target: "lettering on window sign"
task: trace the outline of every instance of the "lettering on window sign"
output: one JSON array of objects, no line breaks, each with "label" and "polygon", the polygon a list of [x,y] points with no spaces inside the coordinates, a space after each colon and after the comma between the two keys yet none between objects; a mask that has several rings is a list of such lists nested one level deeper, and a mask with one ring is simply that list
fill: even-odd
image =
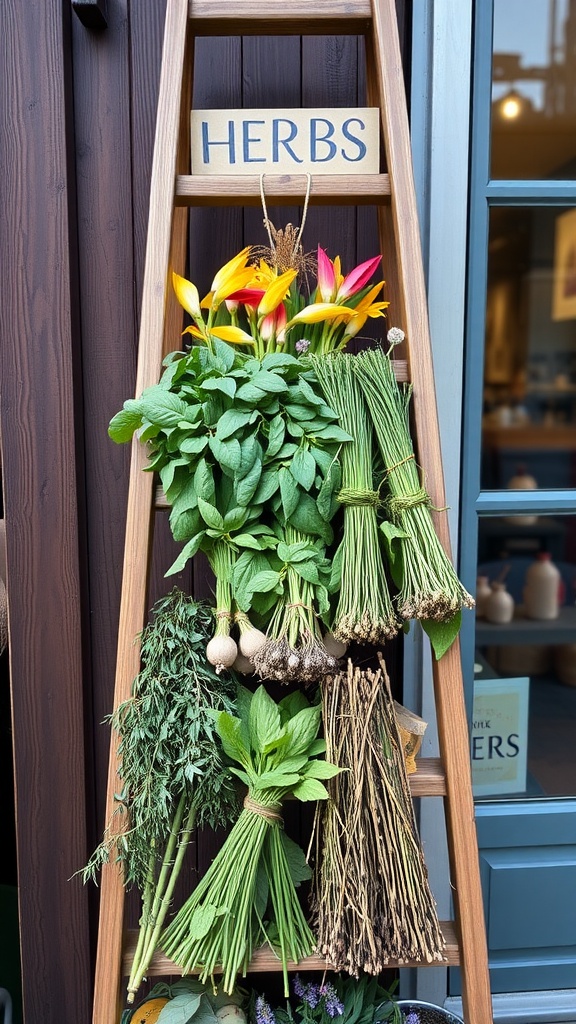
[{"label": "lettering on window sign", "polygon": [[191,115],[191,142],[192,174],[317,173],[343,174],[377,173],[379,169],[379,112],[377,108],[315,110],[210,111],[192,110]]},{"label": "lettering on window sign", "polygon": [[500,736],[496,734],[480,735],[473,736],[472,741],[472,759],[475,761],[492,760],[498,758],[514,758],[518,756],[520,752],[519,739],[519,734],[512,733],[507,736]]}]

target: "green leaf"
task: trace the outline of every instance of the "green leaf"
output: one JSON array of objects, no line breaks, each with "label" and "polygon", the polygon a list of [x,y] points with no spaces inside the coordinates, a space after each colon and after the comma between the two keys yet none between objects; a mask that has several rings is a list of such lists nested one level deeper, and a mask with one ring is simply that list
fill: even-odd
[{"label": "green leaf", "polygon": [[318,568],[315,562],[309,560],[301,563],[297,563],[293,565],[294,570],[305,580],[313,584],[320,584],[320,578]]},{"label": "green leaf", "polygon": [[266,504],[276,492],[280,486],[278,472],[275,470],[265,470],[262,474],[257,488],[253,496],[253,504],[258,505]]},{"label": "green leaf", "polygon": [[450,647],[458,635],[461,625],[462,614],[460,608],[453,617],[447,621],[441,622],[433,620],[420,620],[422,627],[428,636],[432,646],[436,660],[440,659]]},{"label": "green leaf", "polygon": [[334,461],[321,485],[316,502],[319,511],[323,519],[328,522],[332,519],[339,506],[339,503],[336,497],[336,492],[339,491],[341,483],[341,476],[339,464]]},{"label": "green leaf", "polygon": [[228,373],[233,369],[237,354],[233,347],[219,339],[213,341],[213,349],[218,360],[222,365],[224,372]]},{"label": "green leaf", "polygon": [[[198,1019],[197,1011],[200,1006],[202,995],[199,993],[182,993],[170,999],[163,1008],[158,1017],[158,1024],[189,1024],[193,1019],[196,1023]],[[138,1021],[138,1013],[135,1013],[134,1020]],[[216,1019],[214,1014],[211,1015]]]},{"label": "green leaf", "polygon": [[216,431],[216,435],[219,440],[224,440],[236,433],[248,424],[250,417],[250,412],[235,408],[225,411],[218,421]]},{"label": "green leaf", "polygon": [[258,458],[248,473],[239,480],[236,485],[236,499],[239,505],[245,507],[249,505],[257,489],[262,473],[262,464]]},{"label": "green leaf", "polygon": [[310,746],[308,750],[308,756],[313,757],[326,752],[326,741],[321,738],[314,741]]},{"label": "green leaf", "polygon": [[236,473],[240,468],[242,459],[240,443],[237,438],[232,438],[224,442],[214,435],[209,438],[209,447],[219,465],[227,468]]},{"label": "green leaf", "polygon": [[176,427],[179,421],[186,418],[187,406],[177,395],[163,389],[159,386],[155,386],[144,391],[140,401],[140,407],[142,416],[154,424],[164,427]]},{"label": "green leaf", "polygon": [[169,519],[172,535],[175,541],[180,542],[186,542],[203,530],[203,522],[197,508],[186,510],[182,512],[176,512],[172,508]]},{"label": "green leaf", "polygon": [[180,451],[186,454],[200,454],[206,447],[209,439],[207,435],[205,435],[198,437],[186,437],[180,442],[179,447]]},{"label": "green leaf", "polygon": [[307,764],[302,773],[306,778],[323,779],[331,779],[341,772],[343,769],[324,760],[311,760]]},{"label": "green leaf", "polygon": [[278,475],[279,479],[283,513],[286,521],[288,521],[295,511],[298,505],[301,494],[300,490],[289,470],[283,467],[279,471]]},{"label": "green leaf", "polygon": [[211,504],[200,497],[198,497],[198,509],[204,521],[210,528],[221,531],[224,531],[224,519],[218,510]]},{"label": "green leaf", "polygon": [[284,442],[285,434],[285,425],[282,415],[277,415],[269,422],[268,439],[268,444],[266,452],[266,459],[270,460],[279,452]]},{"label": "green leaf", "polygon": [[199,462],[194,475],[194,489],[197,496],[210,503],[214,502],[215,490],[214,479],[212,469],[207,463],[204,457]]},{"label": "green leaf", "polygon": [[301,691],[297,690],[289,694],[280,701],[278,705],[280,712],[282,723],[284,724],[302,710],[310,707],[309,702]]},{"label": "green leaf", "polygon": [[281,578],[279,572],[271,570],[257,572],[251,582],[250,589],[252,593],[267,593],[273,591],[277,586]]},{"label": "green leaf", "polygon": [[167,577],[173,575],[183,570],[188,561],[195,555],[200,548],[206,532],[201,531],[194,536],[184,547],[174,562],[164,575]]},{"label": "green leaf", "polygon": [[312,876],[312,871],[306,860],[303,850],[282,830],[280,835],[292,881],[296,887],[303,881],[309,880]]},{"label": "green leaf", "polygon": [[260,791],[271,788],[280,788],[291,789],[300,783],[301,777],[300,773],[291,773],[283,772],[280,767],[279,769],[265,772],[260,775],[256,783],[253,787],[255,791]]},{"label": "green leaf", "polygon": [[316,393],[310,384],[305,380],[303,376],[300,376],[298,383],[299,390],[311,405],[324,406],[324,399]]},{"label": "green leaf", "polygon": [[259,572],[270,570],[270,564],[266,555],[259,551],[245,550],[238,558],[234,566],[232,580],[234,596],[241,610],[246,611],[250,609],[253,592],[251,586],[254,578]]},{"label": "green leaf", "polygon": [[261,545],[257,538],[249,534],[241,534],[234,537],[234,544],[240,547],[256,550],[261,550]]},{"label": "green leaf", "polygon": [[261,364],[263,370],[271,370],[277,368],[292,368],[299,371],[300,369],[300,365],[297,358],[289,354],[277,353],[270,353],[265,355]]},{"label": "green leaf", "polygon": [[304,708],[292,717],[285,727],[289,743],[289,756],[295,756],[308,751],[310,744],[316,739],[320,724],[321,710],[320,706]]},{"label": "green leaf", "polygon": [[240,507],[235,507],[225,514],[223,524],[227,533],[233,532],[241,528],[244,524],[247,518],[248,513],[246,508]]},{"label": "green leaf", "polygon": [[261,370],[251,378],[251,383],[255,386],[266,392],[277,393],[283,393],[289,389],[284,379],[279,375],[273,372],[265,370]]},{"label": "green leaf", "polygon": [[190,939],[200,939],[207,935],[213,925],[216,918],[222,912],[215,906],[205,902],[204,904],[195,908],[191,916],[188,920],[187,929],[187,934]]},{"label": "green leaf", "polygon": [[200,386],[202,390],[209,391],[217,390],[225,394],[229,397],[233,399],[236,393],[237,383],[232,377],[214,377],[204,380]]},{"label": "green leaf", "polygon": [[262,455],[262,449],[257,439],[256,434],[251,434],[242,441],[241,446],[241,461],[237,471],[240,478],[246,475],[253,467],[256,461],[261,461]]},{"label": "green leaf", "polygon": [[111,419],[108,429],[109,436],[117,443],[124,443],[130,440],[135,432],[142,424],[142,415],[139,401],[132,399],[125,401],[123,408]]},{"label": "green leaf", "polygon": [[329,524],[325,522],[317,508],[316,503],[308,493],[299,492],[297,504],[289,518],[290,525],[304,533],[321,537],[327,544],[331,544],[333,537],[333,532]]},{"label": "green leaf", "polygon": [[295,480],[302,486],[305,491],[309,491],[314,482],[316,471],[316,463],[311,453],[306,448],[300,448],[295,454],[290,465],[290,471]]},{"label": "green leaf", "polygon": [[256,752],[260,753],[264,745],[273,741],[278,735],[281,729],[280,713],[275,702],[268,694],[262,684],[255,692],[250,706],[249,725],[249,731],[251,747]]},{"label": "green leaf", "polygon": [[293,795],[298,799],[302,801],[315,801],[328,799],[328,792],[323,784],[319,780],[312,778],[306,778],[293,789]]},{"label": "green leaf", "polygon": [[223,748],[227,756],[243,765],[243,767],[251,767],[251,761],[249,752],[242,737],[242,722],[227,712],[220,712],[217,719],[216,725],[216,729],[221,740]]},{"label": "green leaf", "polygon": [[265,391],[257,387],[250,382],[246,382],[239,388],[236,394],[236,399],[250,405],[257,406],[265,402],[267,396]]},{"label": "green leaf", "polygon": [[346,442],[353,441],[354,439],[352,435],[348,433],[338,426],[334,424],[330,424],[323,428],[315,431],[315,437],[325,440],[341,443]]},{"label": "green leaf", "polygon": [[400,589],[402,586],[404,571],[403,548],[402,540],[408,538],[409,534],[388,520],[384,520],[380,525],[380,529],[384,537],[384,546],[388,560],[390,572],[394,583]]}]

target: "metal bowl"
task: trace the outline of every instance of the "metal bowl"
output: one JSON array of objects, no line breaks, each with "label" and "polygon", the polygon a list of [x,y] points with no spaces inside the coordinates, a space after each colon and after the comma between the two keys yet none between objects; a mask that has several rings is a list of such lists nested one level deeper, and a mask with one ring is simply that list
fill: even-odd
[{"label": "metal bowl", "polygon": [[[464,1024],[461,1018],[449,1011],[445,1009],[426,1002],[415,1000],[399,1000],[398,1006],[402,1012],[404,1022],[410,1013],[417,1014],[417,1018],[418,1024]],[[416,1024],[416,1018],[413,1023]]]}]

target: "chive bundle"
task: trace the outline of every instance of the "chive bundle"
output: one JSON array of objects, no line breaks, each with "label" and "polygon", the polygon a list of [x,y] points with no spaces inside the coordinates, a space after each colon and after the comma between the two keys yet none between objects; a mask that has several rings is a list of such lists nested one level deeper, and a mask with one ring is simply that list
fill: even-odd
[{"label": "chive bundle", "polygon": [[410,385],[399,385],[395,378],[391,361],[381,350],[365,351],[354,358],[354,369],[370,414],[386,471],[386,486],[388,493],[385,511],[395,530],[390,534],[394,550],[400,550],[400,556],[392,558],[392,572],[399,591],[397,598],[397,610],[402,619],[446,621],[453,618],[462,607],[474,607],[474,600],[461,583],[437,535],[432,521],[430,499],[420,479],[409,427],[409,408],[412,390]]},{"label": "chive bundle", "polygon": [[383,565],[377,511],[380,501],[378,493],[373,490],[372,430],[359,386],[354,374],[353,365],[358,356],[334,354],[324,357],[311,357],[311,363],[327,402],[338,414],[341,427],[355,439],[343,445],[341,454],[342,486],[338,498],[344,506],[343,538],[334,562],[341,560],[341,581],[339,598],[331,631],[336,639],[348,643],[353,640],[378,645],[397,634],[399,626],[393,607]]}]

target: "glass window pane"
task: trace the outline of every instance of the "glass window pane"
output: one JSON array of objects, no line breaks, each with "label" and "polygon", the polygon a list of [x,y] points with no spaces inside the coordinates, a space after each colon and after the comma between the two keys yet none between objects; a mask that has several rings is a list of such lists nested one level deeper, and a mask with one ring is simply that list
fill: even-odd
[{"label": "glass window pane", "polygon": [[477,797],[550,796],[576,796],[576,521],[576,517],[517,517],[480,519],[476,627],[475,684],[472,746],[474,783]]},{"label": "glass window pane", "polygon": [[576,45],[576,5],[573,0],[495,0],[494,9],[491,157],[491,177],[510,179],[573,179],[576,175],[576,63],[574,56]]},{"label": "glass window pane", "polygon": [[485,489],[571,488],[576,486],[576,209],[546,208],[492,208],[490,214],[482,450],[481,486]]}]

